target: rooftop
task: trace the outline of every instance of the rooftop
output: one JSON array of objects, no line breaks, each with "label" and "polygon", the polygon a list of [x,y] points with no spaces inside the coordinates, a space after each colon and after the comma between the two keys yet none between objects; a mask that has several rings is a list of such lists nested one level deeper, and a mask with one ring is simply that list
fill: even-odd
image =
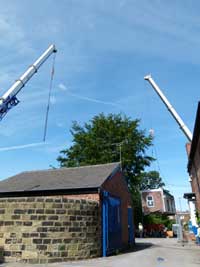
[{"label": "rooftop", "polygon": [[95,165],[80,167],[70,168],[66,168],[43,170],[23,172],[4,180],[0,181],[0,194],[4,193],[19,192],[28,192],[60,190],[81,189],[99,188],[112,173],[119,168],[119,163],[108,163],[110,164]]}]

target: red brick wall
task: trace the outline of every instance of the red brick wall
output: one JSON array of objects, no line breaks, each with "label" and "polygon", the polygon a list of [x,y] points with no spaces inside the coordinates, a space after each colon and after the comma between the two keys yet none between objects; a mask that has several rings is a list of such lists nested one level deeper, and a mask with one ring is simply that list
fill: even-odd
[{"label": "red brick wall", "polygon": [[186,143],[186,151],[188,156],[189,156],[191,148],[191,143]]},{"label": "red brick wall", "polygon": [[191,184],[192,190],[192,192],[194,192],[196,196],[196,208],[199,213],[200,211],[200,137],[199,139],[196,150],[194,158],[192,163],[192,167],[190,171],[191,178],[192,180]]},{"label": "red brick wall", "polygon": [[121,200],[122,223],[122,241],[124,246],[127,246],[128,242],[128,213],[127,209],[131,206],[131,197],[127,187],[127,185],[125,181],[120,172],[117,172],[112,178],[107,180],[103,185],[103,189],[107,191],[114,196],[119,197]]},{"label": "red brick wall", "polygon": [[196,207],[197,211],[199,211],[200,213],[200,195],[199,190],[200,184],[199,177],[196,175],[199,175],[199,170],[198,172],[196,168],[193,164],[191,171],[192,179],[191,185],[193,194],[194,192],[196,196]]},{"label": "red brick wall", "polygon": [[[164,211],[163,202],[162,192],[160,191],[152,191],[150,192],[142,192],[142,206],[144,214],[149,214],[147,213],[158,211],[162,211],[162,212]],[[154,201],[154,207],[148,207],[147,204],[147,200],[146,202],[147,196],[152,196]]]}]

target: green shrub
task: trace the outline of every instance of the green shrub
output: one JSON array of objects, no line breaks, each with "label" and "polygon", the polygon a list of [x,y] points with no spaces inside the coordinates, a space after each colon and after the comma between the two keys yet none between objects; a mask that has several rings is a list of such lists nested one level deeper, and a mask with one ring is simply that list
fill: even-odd
[{"label": "green shrub", "polygon": [[166,226],[168,230],[172,230],[172,224],[176,223],[175,222],[175,220],[173,220],[169,219],[167,215],[159,214],[151,214],[144,216],[144,225],[153,224],[161,224],[165,225],[165,228]]}]

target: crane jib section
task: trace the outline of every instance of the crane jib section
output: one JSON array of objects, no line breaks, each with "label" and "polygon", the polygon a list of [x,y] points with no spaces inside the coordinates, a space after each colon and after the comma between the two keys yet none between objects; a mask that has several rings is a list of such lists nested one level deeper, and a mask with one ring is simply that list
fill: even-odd
[{"label": "crane jib section", "polygon": [[19,101],[16,96],[25,85],[38,70],[42,64],[46,61],[51,54],[56,52],[56,48],[55,45],[50,45],[48,49],[28,68],[22,75],[19,79],[17,79],[13,85],[6,91],[0,99],[0,120],[4,119],[3,118],[10,109],[15,106],[19,103]]}]

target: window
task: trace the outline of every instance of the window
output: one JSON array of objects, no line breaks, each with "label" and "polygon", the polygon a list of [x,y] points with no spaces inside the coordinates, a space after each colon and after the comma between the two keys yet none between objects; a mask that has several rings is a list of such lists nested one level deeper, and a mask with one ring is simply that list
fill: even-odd
[{"label": "window", "polygon": [[150,207],[154,207],[154,201],[153,196],[149,195],[148,195],[146,199],[147,201],[147,206]]},{"label": "window", "polygon": [[170,211],[170,203],[168,198],[167,201],[167,211]]}]

